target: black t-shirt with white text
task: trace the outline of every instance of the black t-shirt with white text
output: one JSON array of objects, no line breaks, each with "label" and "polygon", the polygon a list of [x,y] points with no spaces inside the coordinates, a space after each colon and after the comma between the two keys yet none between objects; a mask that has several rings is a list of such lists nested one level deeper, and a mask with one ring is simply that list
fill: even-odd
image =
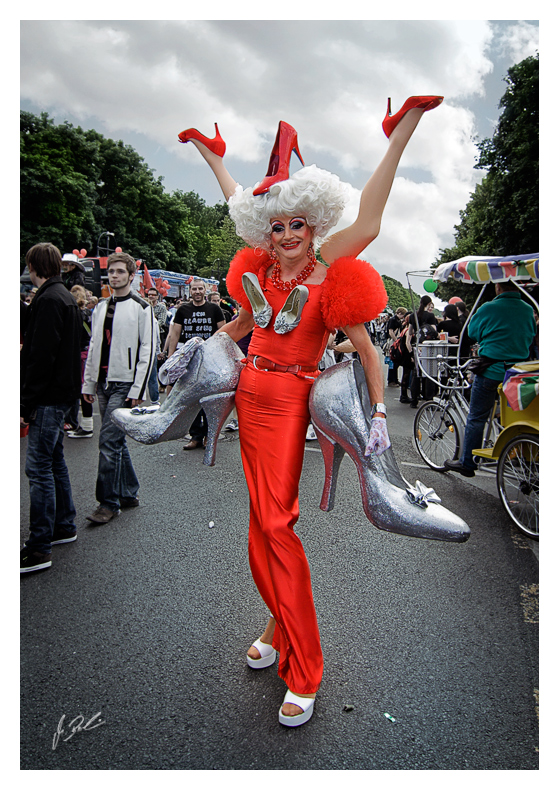
[{"label": "black t-shirt with white text", "polygon": [[184,343],[194,337],[200,337],[205,340],[212,336],[218,330],[218,323],[223,322],[225,319],[222,311],[218,305],[210,302],[205,302],[200,306],[196,306],[191,303],[182,304],[175,313],[174,322],[182,326],[179,342]]}]

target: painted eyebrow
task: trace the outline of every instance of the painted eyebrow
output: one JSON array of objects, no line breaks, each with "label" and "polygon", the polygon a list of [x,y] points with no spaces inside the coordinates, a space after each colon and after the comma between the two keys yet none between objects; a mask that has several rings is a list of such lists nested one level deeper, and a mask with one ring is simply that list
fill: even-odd
[{"label": "painted eyebrow", "polygon": [[[306,224],[306,220],[304,217],[300,217],[296,216],[298,217],[293,217],[288,220],[288,224],[290,225],[294,222],[297,221]],[[286,223],[281,220],[272,220],[270,223],[272,227],[277,224],[278,225],[280,225],[284,227]]]}]

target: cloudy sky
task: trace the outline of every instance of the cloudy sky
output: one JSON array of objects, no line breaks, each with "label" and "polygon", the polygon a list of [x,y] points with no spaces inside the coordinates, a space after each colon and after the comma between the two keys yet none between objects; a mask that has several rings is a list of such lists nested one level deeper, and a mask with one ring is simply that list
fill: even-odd
[{"label": "cloudy sky", "polygon": [[[296,127],[304,161],[332,171],[353,186],[352,197],[338,230],[355,219],[360,190],[386,150],[387,142],[381,128],[389,95],[395,112],[410,94],[444,94],[445,102],[435,111],[425,114],[402,160],[386,211],[380,237],[362,254],[381,271],[405,283],[405,271],[427,269],[440,249],[453,244],[453,229],[482,173],[474,169],[477,151],[474,139],[491,136],[499,114],[498,104],[506,86],[503,80],[509,67],[538,50],[538,21],[430,20],[214,21],[113,21],[26,21],[21,22],[21,108],[33,112],[47,111],[57,122],[69,121],[132,145],[170,189],[195,190],[211,205],[223,199],[216,182],[194,146],[178,144],[177,133],[192,125],[212,137],[215,120],[227,145],[226,164],[233,177],[247,188],[264,177],[279,119]],[[292,173],[301,166],[294,155]],[[411,283],[421,293],[421,279]]]}]

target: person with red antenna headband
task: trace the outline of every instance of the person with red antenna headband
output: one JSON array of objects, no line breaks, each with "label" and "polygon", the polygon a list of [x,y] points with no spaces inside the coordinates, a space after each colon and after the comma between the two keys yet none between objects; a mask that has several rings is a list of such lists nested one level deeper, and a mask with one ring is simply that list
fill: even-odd
[{"label": "person with red antenna headband", "polygon": [[[371,264],[356,257],[378,236],[382,217],[400,158],[424,112],[439,106],[442,96],[413,96],[392,116],[389,108],[382,126],[389,141],[385,156],[363,189],[357,218],[352,225],[330,236],[326,235],[341,219],[349,190],[337,176],[311,165],[289,176],[290,155],[294,150],[304,166],[293,127],[281,120],[265,179],[253,189],[242,189],[223,166],[225,145],[217,127],[213,140],[190,128],[179,135],[180,142],[192,142],[209,164],[224,193],[239,236],[250,246],[236,253],[227,275],[227,290],[241,306],[239,317],[222,328],[235,342],[253,331],[249,351],[236,392],[241,455],[250,496],[249,561],[255,583],[271,615],[263,633],[248,650],[247,663],[256,670],[273,665],[279,652],[279,673],[288,689],[279,712],[279,723],[293,728],[310,720],[324,669],[308,564],[302,545],[293,528],[299,516],[298,491],[309,419],[309,396],[330,331],[341,327],[359,354],[373,411],[366,455],[383,453],[391,445],[387,432],[382,367],[364,324],[379,316],[388,301],[382,280]],[[324,264],[316,260],[315,250],[319,247]]]}]

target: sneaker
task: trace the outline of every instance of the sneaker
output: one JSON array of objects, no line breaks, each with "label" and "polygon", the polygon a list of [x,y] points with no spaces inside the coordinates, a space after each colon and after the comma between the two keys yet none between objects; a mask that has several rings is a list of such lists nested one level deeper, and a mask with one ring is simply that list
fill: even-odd
[{"label": "sneaker", "polygon": [[69,438],[91,438],[93,435],[93,431],[89,431],[85,430],[80,426],[78,428],[67,431],[66,436]]},{"label": "sneaker", "polygon": [[111,520],[115,516],[119,515],[120,511],[121,510],[113,511],[103,506],[99,506],[96,510],[92,515],[86,517],[90,522],[97,524],[104,524]]},{"label": "sneaker", "polygon": [[25,573],[49,568],[52,564],[51,557],[51,553],[45,554],[33,551],[24,546],[20,553],[20,573]]},{"label": "sneaker", "polygon": [[238,420],[234,419],[233,419],[225,426],[225,430],[228,431],[238,431],[239,429],[238,424]]},{"label": "sneaker", "polygon": [[445,460],[444,463],[445,470],[457,472],[466,477],[475,477],[475,470],[470,468],[465,467],[459,460]]},{"label": "sneaker", "polygon": [[161,405],[159,402],[157,402],[144,407],[140,406],[132,408],[130,412],[131,414],[136,415],[150,414],[153,413],[159,409]]},{"label": "sneaker", "polygon": [[55,545],[67,543],[75,541],[77,538],[77,529],[71,530],[60,527],[55,527],[51,541],[51,545]]},{"label": "sneaker", "polygon": [[139,506],[139,499],[136,497],[128,497],[126,498],[120,498],[120,505],[123,510],[124,509],[134,508]]},{"label": "sneaker", "polygon": [[314,427],[311,422],[308,427],[306,435],[306,441],[312,441],[317,439],[316,433],[314,429]]}]

